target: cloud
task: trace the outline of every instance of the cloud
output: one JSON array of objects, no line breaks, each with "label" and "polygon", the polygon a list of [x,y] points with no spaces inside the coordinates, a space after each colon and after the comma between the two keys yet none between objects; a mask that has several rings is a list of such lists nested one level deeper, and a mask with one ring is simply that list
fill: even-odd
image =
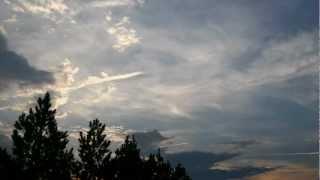
[{"label": "cloud", "polygon": [[171,138],[165,137],[158,131],[156,130],[152,130],[154,131],[140,132],[135,132],[131,135],[134,135],[136,140],[137,140],[139,146],[144,152],[155,151],[160,146],[163,141],[170,139]]},{"label": "cloud", "polygon": [[231,159],[237,156],[237,154],[217,154],[205,152],[180,152],[182,153],[166,154],[165,153],[165,157],[169,159],[173,164],[182,163],[187,170],[191,177],[196,180],[208,180],[215,179],[219,180],[230,179],[239,179],[258,174],[261,174],[273,170],[273,168],[259,167],[253,167],[255,166],[247,167],[240,167],[226,170],[218,169],[209,169],[216,164]]},{"label": "cloud", "polygon": [[[67,5],[64,2],[64,0],[47,0],[43,1],[35,0],[28,1],[30,0],[21,0],[20,3],[15,7],[19,7],[20,9],[24,9],[24,11],[28,11],[35,14],[39,14],[39,13],[47,15],[54,13],[64,14],[68,9]],[[19,5],[21,6],[18,6]]]},{"label": "cloud", "polygon": [[[32,105],[32,102],[28,103],[32,98],[43,95],[47,91],[51,92],[53,99],[53,108],[59,109],[62,106],[69,105],[74,108],[68,108],[58,117],[64,119],[70,114],[75,113],[73,112],[80,113],[72,104],[76,104],[85,106],[89,106],[101,102],[105,102],[111,98],[110,93],[116,89],[109,85],[107,85],[108,89],[96,87],[98,86],[105,87],[105,84],[108,83],[125,80],[133,78],[140,76],[144,74],[143,72],[137,72],[122,74],[111,76],[102,71],[100,76],[89,76],[83,80],[79,80],[75,81],[75,76],[80,70],[79,68],[72,65],[70,59],[66,59],[52,74],[55,78],[55,82],[53,83],[35,87],[33,86],[29,86],[22,89],[18,89],[15,93],[7,96],[3,95],[2,97],[5,101],[12,102],[0,108],[2,110],[24,111],[28,107]],[[78,91],[82,91],[88,89],[92,89],[91,86],[95,87],[96,92],[92,94],[93,91],[88,95],[83,92],[81,100],[73,97]],[[17,101],[21,101],[18,104]],[[22,100],[25,103],[21,103]]]},{"label": "cloud", "polygon": [[[109,139],[112,143],[111,144],[111,148],[114,149],[118,147],[125,141],[126,136],[130,135],[134,135],[139,147],[143,153],[146,153],[155,152],[159,146],[160,143],[168,139],[160,134],[157,130],[141,132],[140,131],[136,131],[129,129],[125,129],[124,127],[120,126],[108,126],[108,123],[104,132],[106,134],[108,141]],[[79,137],[79,132],[85,132],[89,130],[86,128],[82,128],[78,126],[79,127],[75,127],[69,128],[67,129],[69,133],[69,137],[72,141],[72,145],[76,147],[78,146],[77,141]]]},{"label": "cloud", "polygon": [[314,179],[314,178],[319,176],[318,171],[319,170],[307,167],[294,165],[289,165],[291,166],[276,169],[276,170],[253,176],[253,177],[248,178],[248,180],[267,180],[271,179],[276,180],[293,180],[310,179]]},{"label": "cloud", "polygon": [[[100,76],[88,76],[85,80],[74,82],[74,77],[73,77],[79,70],[79,68],[75,67],[73,68],[69,60],[66,60],[66,61],[63,65],[62,71],[60,75],[61,79],[61,83],[59,83],[55,86],[51,87],[50,88],[49,90],[54,92],[57,96],[56,100],[56,104],[55,108],[57,108],[62,105],[64,105],[69,102],[69,97],[74,91],[78,91],[84,88],[87,88],[91,86],[95,86],[106,83],[116,81],[124,80],[140,76],[144,73],[140,72],[136,72],[111,76],[102,71]],[[103,96],[99,95],[99,98],[90,97],[86,97],[90,99],[83,98],[80,102],[94,103],[105,100],[108,96],[107,97],[108,92],[110,92],[114,89],[110,89],[110,91],[104,92],[102,92]],[[104,97],[106,98],[101,98]]]},{"label": "cloud", "polygon": [[104,72],[103,73],[102,71],[100,76],[89,76],[86,80],[79,84],[68,88],[65,88],[64,91],[69,92],[67,91],[72,91],[76,90],[90,86],[91,86],[95,85],[112,81],[121,80],[123,80],[131,78],[142,75],[144,73],[140,72],[136,72],[125,74],[118,75],[112,76],[110,76]]},{"label": "cloud", "polygon": [[30,65],[27,59],[20,55],[8,49],[6,43],[6,39],[0,34],[0,72],[0,89],[4,90],[8,88],[13,85],[17,85],[20,87],[31,87],[41,85],[45,85],[54,83],[54,78],[51,72],[40,70]]},{"label": "cloud", "polygon": [[[68,8],[63,14],[52,9],[50,15],[45,12],[33,13],[26,9],[16,11],[12,10],[15,1],[9,1],[13,6],[0,2],[0,17],[4,20],[16,15],[18,22],[4,24],[12,48],[26,56],[30,62],[38,67],[58,67],[51,69],[57,82],[46,88],[32,88],[9,92],[0,97],[2,109],[23,109],[32,97],[39,96],[46,90],[50,90],[54,96],[55,104],[59,108],[62,126],[72,127],[76,124],[87,126],[83,122],[94,117],[110,120],[117,125],[141,131],[157,127],[161,132],[165,131],[176,138],[160,145],[172,153],[182,150],[220,152],[240,152],[254,156],[250,161],[251,165],[264,154],[299,152],[315,152],[318,142],[316,125],[318,109],[318,71],[317,60],[318,18],[315,1],[292,0],[280,1],[274,0],[254,2],[250,1],[235,2],[230,0],[221,1],[213,0],[194,1],[190,0],[162,0],[146,1],[141,5],[137,1],[121,0],[117,1],[111,0],[92,1],[80,0],[78,1],[63,1]],[[315,157],[301,155],[298,162],[296,156],[270,157],[272,164],[293,162],[308,165],[316,161]],[[111,76],[134,75],[140,72],[147,74],[141,78],[142,74],[117,81],[106,81]],[[74,61],[59,65],[67,56]],[[240,160],[244,156],[232,159],[232,164]],[[11,97],[6,102],[3,98]],[[9,113],[4,110],[0,113]]]},{"label": "cloud", "polygon": [[261,58],[253,62],[249,67],[249,76],[253,77],[254,73],[258,75],[258,79],[251,81],[252,83],[257,84],[264,84],[270,82],[274,82],[281,81],[295,77],[316,72],[317,70],[314,65],[317,64],[316,44],[314,43],[315,31],[310,32],[304,32],[297,35],[285,41],[275,42],[270,45],[270,47],[264,49],[262,53]]},{"label": "cloud", "polygon": [[258,144],[259,143],[255,140],[242,140],[236,141],[232,140],[234,141],[231,141],[227,142],[229,141],[218,143],[222,145],[231,146],[231,148],[233,148],[237,150],[239,150],[247,148],[249,146]]},{"label": "cloud", "polygon": [[296,153],[280,153],[268,154],[263,155],[265,156],[318,156],[319,154],[319,152],[300,152]]},{"label": "cloud", "polygon": [[[221,179],[242,178],[264,173],[274,170],[276,168],[264,167],[253,167],[255,166],[247,167],[249,166],[242,167],[240,166],[227,169],[215,168],[209,168],[214,167],[219,163],[229,160],[238,156],[238,154],[226,154],[228,153],[217,154],[206,152],[195,151],[189,152],[168,153],[165,151],[163,155],[171,162],[174,167],[178,163],[182,163],[186,167],[188,172],[194,180]],[[112,148],[115,148],[121,144],[124,140],[126,136],[130,134],[134,135],[142,152],[146,153],[155,152],[157,148],[163,143],[169,140],[173,139],[165,137],[157,130],[141,132],[139,131],[126,130],[121,127],[107,127],[105,131],[109,138],[112,142]],[[87,129],[79,128],[72,128],[70,135],[71,138],[78,138],[79,131],[84,131]]]},{"label": "cloud", "polygon": [[[115,38],[115,43],[112,47],[119,52],[123,52],[126,49],[136,44],[140,43],[140,38],[138,37],[135,29],[129,27],[130,23],[130,18],[126,16],[124,16],[120,21],[110,27],[107,28],[107,32]],[[111,21],[111,19],[107,17],[107,21]]]},{"label": "cloud", "polygon": [[142,5],[144,2],[144,0],[95,0],[97,1],[92,1],[90,4],[92,5],[90,6],[102,8],[111,7],[127,6],[131,6]]},{"label": "cloud", "polygon": [[[120,143],[124,142],[125,139],[128,134],[128,130],[125,130],[123,127],[119,126],[106,126],[105,132],[103,132],[107,135],[107,139],[111,141],[113,142],[111,143]],[[70,131],[70,137],[74,139],[78,139],[80,136],[79,137],[79,132],[85,132],[89,130],[87,128],[83,128],[78,126],[70,128],[67,130]]]}]

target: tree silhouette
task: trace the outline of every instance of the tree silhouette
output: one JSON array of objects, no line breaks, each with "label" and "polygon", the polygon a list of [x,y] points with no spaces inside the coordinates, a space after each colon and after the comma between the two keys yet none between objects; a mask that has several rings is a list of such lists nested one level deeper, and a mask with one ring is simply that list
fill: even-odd
[{"label": "tree silhouette", "polygon": [[124,142],[115,152],[115,157],[112,164],[116,167],[116,172],[114,176],[114,179],[125,180],[138,180],[142,179],[142,160],[140,156],[140,151],[138,148],[138,146],[134,136],[127,136]]},{"label": "tree silhouette", "polygon": [[176,168],[172,168],[169,161],[165,161],[161,154],[159,149],[156,155],[154,154],[150,154],[146,160],[144,162],[144,178],[142,179],[157,180],[191,180],[191,179],[187,174],[185,169],[181,164],[177,164]]},{"label": "tree silhouette", "polygon": [[143,179],[158,180],[170,180],[172,175],[173,171],[169,162],[164,160],[165,159],[161,156],[160,149],[159,149],[157,154],[150,154],[148,157],[144,162],[144,174],[145,178]]},{"label": "tree silhouette", "polygon": [[31,180],[69,180],[73,178],[84,180],[192,180],[187,174],[185,169],[180,163],[174,168],[172,168],[169,161],[165,161],[159,150],[157,154],[151,154],[146,157],[141,154],[134,136],[127,136],[123,144],[113,152],[109,151],[110,141],[106,139],[105,129],[105,125],[96,119],[89,123],[89,129],[86,133],[80,132],[79,144],[80,144],[78,151],[80,160],[76,161],[73,155],[73,149],[67,149],[68,140],[68,136],[67,132],[58,130],[57,122],[55,118],[56,111],[51,108],[50,96],[47,92],[43,98],[38,98],[37,103],[34,109],[30,108],[28,113],[22,113],[19,117],[14,126],[12,137],[13,143],[12,156],[4,149],[0,148],[0,178],[3,180],[18,180],[22,179]]},{"label": "tree silhouette", "polygon": [[174,170],[172,177],[172,180],[191,180],[190,176],[187,175],[186,170],[180,163],[178,163]]},{"label": "tree silhouette", "polygon": [[80,144],[79,152],[79,156],[81,160],[80,164],[81,166],[80,175],[81,179],[86,180],[90,180],[101,179],[103,172],[102,173],[103,167],[107,167],[109,161],[111,156],[111,152],[108,148],[110,144],[110,141],[106,140],[106,135],[104,134],[105,128],[105,124],[102,124],[97,118],[89,123],[89,131],[84,136],[83,132],[80,132],[79,144]]},{"label": "tree silhouette", "polygon": [[38,98],[36,107],[33,110],[31,107],[28,114],[23,113],[16,122],[14,126],[15,128],[12,135],[13,145],[13,153],[15,156],[17,162],[21,167],[24,173],[25,179],[32,179],[36,180],[41,179],[70,179],[73,162],[73,154],[72,149],[68,150],[66,148],[68,141],[67,136],[67,132],[59,131],[55,117],[56,110],[51,110],[50,96],[47,92],[42,100],[42,98]]}]

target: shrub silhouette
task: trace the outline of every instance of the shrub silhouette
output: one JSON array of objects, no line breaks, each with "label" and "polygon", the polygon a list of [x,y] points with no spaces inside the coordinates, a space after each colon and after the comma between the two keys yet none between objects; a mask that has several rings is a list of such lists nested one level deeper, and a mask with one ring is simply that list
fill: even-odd
[{"label": "shrub silhouette", "polygon": [[48,92],[43,98],[38,98],[37,103],[34,109],[30,108],[28,114],[24,113],[21,114],[15,124],[12,136],[13,143],[12,156],[4,149],[0,148],[0,176],[2,180],[13,180],[17,179],[36,180],[67,180],[71,179],[92,180],[192,180],[187,174],[185,169],[180,163],[173,169],[168,161],[165,161],[161,155],[159,150],[157,154],[149,154],[146,158],[141,154],[134,136],[127,136],[123,144],[113,152],[109,149],[110,141],[106,139],[105,129],[105,125],[97,119],[89,122],[89,130],[86,132],[80,132],[79,145],[79,160],[75,160],[73,153],[73,149],[67,149],[68,139],[68,135],[66,131],[59,131],[55,117],[56,110],[51,109],[51,100]]}]

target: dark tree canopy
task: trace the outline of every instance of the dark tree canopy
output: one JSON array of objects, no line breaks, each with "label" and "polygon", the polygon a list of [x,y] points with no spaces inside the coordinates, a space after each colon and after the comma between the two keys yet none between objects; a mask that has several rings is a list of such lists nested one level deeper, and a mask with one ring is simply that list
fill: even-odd
[{"label": "dark tree canopy", "polygon": [[124,143],[115,151],[115,158],[113,159],[113,163],[115,166],[117,171],[115,173],[115,178],[113,179],[127,180],[131,179],[133,180],[137,180],[142,179],[142,173],[143,175],[142,168],[142,160],[140,156],[140,151],[137,146],[134,136],[131,137],[127,136]]},{"label": "dark tree canopy", "polygon": [[68,135],[66,131],[59,131],[55,117],[56,110],[51,108],[51,102],[49,93],[46,93],[44,97],[38,99],[35,108],[30,108],[29,112],[21,114],[15,124],[12,136],[13,143],[12,156],[4,149],[0,148],[0,178],[4,180],[18,180],[22,179],[31,180],[67,180],[71,179],[92,180],[192,180],[187,174],[185,169],[180,163],[173,169],[169,162],[164,160],[159,150],[157,154],[151,154],[146,157],[141,154],[134,136],[127,136],[123,144],[113,152],[109,149],[110,141],[106,139],[105,128],[106,126],[97,119],[89,122],[89,130],[86,132],[80,132],[79,145],[79,160],[75,160],[72,149],[67,149],[68,141]]},{"label": "dark tree canopy", "polygon": [[10,179],[22,179],[21,172],[18,165],[17,164],[7,151],[6,149],[0,148],[0,175],[1,179],[5,179],[3,180]]},{"label": "dark tree canopy", "polygon": [[51,110],[50,96],[48,92],[43,98],[39,98],[36,106],[33,110],[31,107],[28,114],[23,113],[16,122],[14,126],[15,128],[12,135],[13,145],[13,154],[21,167],[26,178],[33,179],[70,179],[73,159],[73,154],[72,149],[68,150],[66,148],[68,141],[67,136],[67,132],[59,131],[55,117],[56,110]]}]

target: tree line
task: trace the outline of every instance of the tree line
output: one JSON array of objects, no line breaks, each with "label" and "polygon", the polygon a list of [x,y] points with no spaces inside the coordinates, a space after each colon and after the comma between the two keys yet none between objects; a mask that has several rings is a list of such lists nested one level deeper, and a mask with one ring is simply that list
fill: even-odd
[{"label": "tree line", "polygon": [[87,180],[191,180],[183,166],[179,163],[174,167],[166,160],[161,155],[160,150],[156,153],[145,156],[141,154],[134,136],[127,136],[123,144],[113,152],[109,148],[111,143],[107,138],[105,132],[105,125],[97,119],[89,122],[89,130],[85,132],[79,132],[79,146],[78,150],[79,158],[75,158],[73,148],[68,148],[68,132],[59,130],[55,116],[56,110],[52,109],[50,96],[47,92],[43,98],[38,98],[37,103],[34,108],[30,108],[28,113],[22,113],[14,124],[14,128],[11,136],[13,143],[12,153],[9,153],[5,148],[0,148],[0,178],[3,180],[27,179],[25,180],[68,180],[72,179]]}]

